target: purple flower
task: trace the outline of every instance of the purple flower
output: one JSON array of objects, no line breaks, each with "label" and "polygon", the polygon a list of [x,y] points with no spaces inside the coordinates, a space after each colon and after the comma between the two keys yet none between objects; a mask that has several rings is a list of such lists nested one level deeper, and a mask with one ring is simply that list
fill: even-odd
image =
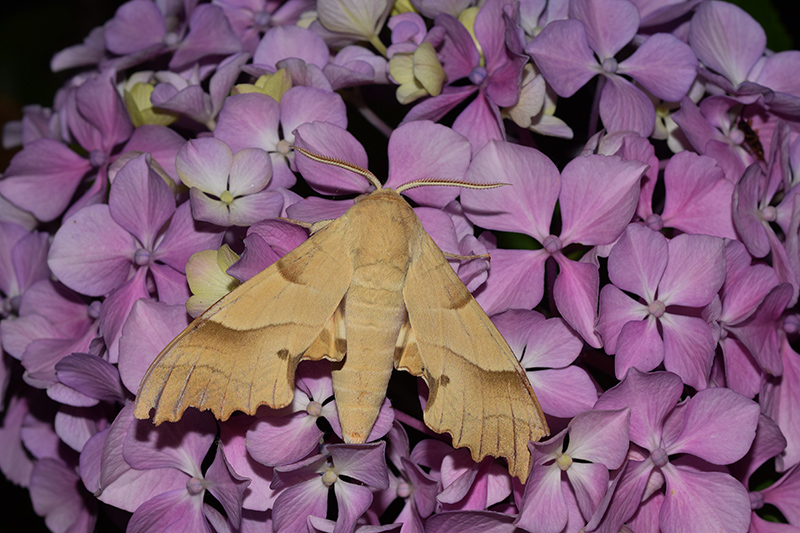
[{"label": "purple flower", "polygon": [[315,121],[324,121],[344,128],[347,124],[344,102],[338,94],[309,87],[294,87],[283,95],[279,103],[269,96],[256,93],[236,95],[228,98],[220,114],[218,123],[214,133],[215,138],[225,141],[235,154],[246,148],[259,148],[269,153],[272,159],[273,176],[271,188],[283,187],[288,188],[295,184],[296,178],[289,168],[294,155],[290,148],[294,141],[294,130],[304,123]]},{"label": "purple flower", "polygon": [[21,298],[28,287],[40,280],[45,279],[49,276],[46,262],[49,240],[46,233],[30,232],[23,227],[11,222],[0,222],[0,249],[5,251],[0,258],[0,294],[2,294],[2,306],[0,310],[0,317],[4,318],[18,314]]},{"label": "purple flower", "polygon": [[[570,518],[565,492],[573,492],[577,500],[584,522],[591,518],[608,488],[610,470],[615,470],[623,464],[629,445],[628,429],[630,418],[630,409],[624,408],[616,411],[587,411],[576,416],[570,422],[568,428],[544,442],[529,444],[533,458],[533,464],[520,507],[520,514],[515,524],[529,530],[542,533],[563,531]],[[577,524],[569,521],[571,529]],[[569,440],[565,446],[567,435]]]},{"label": "purple flower", "polygon": [[[169,63],[170,69],[177,70],[188,67],[199,59],[211,56],[226,56],[240,51],[242,45],[221,8],[214,5],[198,5],[185,14],[180,3],[160,5],[148,0],[131,0],[120,7],[113,18],[105,26],[106,47],[111,52],[125,57],[113,62],[122,65],[133,65],[166,52],[173,53]],[[179,20],[189,21],[179,24]]]},{"label": "purple flower", "polygon": [[[157,524],[174,527],[176,531],[213,531],[207,520],[215,521],[217,512],[202,502],[206,490],[210,491],[222,505],[232,526],[237,528],[240,522],[242,494],[249,482],[232,471],[221,449],[217,448],[215,459],[204,473],[201,469],[201,465],[215,439],[216,425],[210,413],[200,413],[193,410],[187,411],[179,422],[154,426],[149,420],[139,421],[132,417],[133,403],[121,411],[108,431],[100,433],[84,449],[84,454],[96,448],[100,451],[99,458],[88,458],[81,466],[82,470],[97,472],[94,480],[83,478],[88,486],[97,488],[97,495],[100,500],[133,512],[128,531],[149,531]],[[99,460],[99,467],[89,468],[89,462]]]},{"label": "purple flower", "polygon": [[800,91],[795,80],[800,70],[800,53],[793,51],[779,53],[764,57],[766,49],[766,34],[759,24],[738,6],[727,2],[709,1],[701,4],[691,22],[688,36],[692,49],[705,66],[700,72],[708,81],[734,95],[743,103],[748,104],[758,100],[774,112],[787,113],[797,120]]},{"label": "purple flower", "polygon": [[[698,316],[701,309],[713,300],[725,278],[724,244],[721,238],[704,235],[682,234],[669,241],[659,233],[638,224],[631,224],[609,254],[608,267],[611,284],[604,286],[600,296],[600,314],[596,330],[603,336],[606,353],[615,354],[616,377],[621,380],[631,366],[643,371],[653,370],[663,361],[666,369],[677,374],[689,385],[699,390],[706,387],[714,353],[715,341],[710,325]],[[640,299],[634,300],[623,291],[636,295]]]},{"label": "purple flower", "polygon": [[704,531],[719,530],[745,531],[749,522],[749,500],[746,489],[736,480],[717,466],[730,464],[742,458],[749,449],[754,438],[759,415],[758,404],[728,389],[709,388],[676,405],[682,393],[683,385],[679,377],[669,372],[642,373],[632,367],[621,383],[602,395],[594,409],[618,409],[630,406],[630,440],[636,445],[616,483],[607,508],[603,504],[586,529],[593,529],[602,519],[604,531],[617,531],[621,525],[632,517],[642,502],[666,485],[665,495],[658,512],[660,529],[666,532],[688,531],[697,528]]},{"label": "purple flower", "polygon": [[399,423],[395,422],[388,434],[388,445],[387,456],[395,468],[389,471],[390,484],[387,490],[376,493],[372,508],[379,516],[398,498],[403,501],[403,507],[394,522],[402,523],[401,533],[420,533],[424,531],[423,520],[432,514],[437,508],[437,497],[441,484],[411,459],[408,435]]},{"label": "purple flower", "polygon": [[663,212],[659,215],[652,212],[652,196],[647,199],[644,213],[640,202],[639,211],[647,226],[657,231],[665,227],[671,227],[686,233],[705,234],[730,239],[736,239],[731,206],[734,184],[725,178],[721,169],[713,158],[699,155],[686,151],[672,156],[666,166],[664,172],[665,198]]},{"label": "purple flower", "polygon": [[214,0],[215,4],[222,8],[233,30],[239,37],[245,50],[254,52],[260,39],[260,34],[270,28],[287,24],[295,24],[302,13],[314,9],[314,0],[291,0],[281,3],[270,0]]},{"label": "purple flower", "polygon": [[[551,257],[557,262],[560,272],[553,286],[554,299],[561,316],[592,346],[601,347],[601,340],[594,330],[599,283],[599,270],[592,262],[571,260],[563,251],[573,244],[593,246],[613,243],[621,234],[634,212],[639,191],[639,180],[646,167],[641,162],[597,155],[576,158],[566,165],[560,175],[554,164],[538,150],[493,140],[475,156],[467,175],[468,181],[477,181],[480,176],[500,175],[512,186],[480,191],[465,190],[461,195],[466,215],[475,223],[485,228],[528,234],[544,246],[538,250],[492,250],[492,269],[483,290],[477,294],[477,300],[490,315],[511,308],[531,308],[540,302],[544,293],[544,262]],[[551,234],[551,224],[556,203],[560,203],[562,225],[560,235]]]},{"label": "purple flower", "polygon": [[526,50],[533,58],[547,81],[559,96],[570,97],[597,74],[604,75],[599,102],[599,115],[608,131],[632,130],[646,137],[652,133],[655,121],[655,109],[646,95],[622,75],[629,76],[658,98],[668,101],[678,101],[687,93],[696,75],[697,59],[689,46],[670,34],[660,33],[648,37],[630,57],[620,62],[614,57],[632,41],[639,27],[640,15],[635,5],[628,0],[571,0],[570,5],[570,19],[552,21],[527,45]]},{"label": "purple flower", "polygon": [[280,193],[265,190],[272,177],[272,163],[268,154],[259,148],[245,148],[234,155],[228,145],[216,138],[201,138],[188,141],[177,155],[176,162],[177,171],[184,184],[189,187],[193,218],[225,227],[233,225],[248,226],[260,220],[277,217],[280,213],[283,205],[283,198]]},{"label": "purple flower", "polygon": [[54,458],[43,458],[36,462],[31,475],[30,488],[31,502],[36,513],[45,518],[45,523],[51,531],[93,531],[97,517],[97,503],[87,492],[74,468],[69,467],[65,463]]},{"label": "purple flower", "polygon": [[763,264],[751,264],[751,257],[742,243],[738,241],[729,241],[726,245],[726,277],[720,292],[720,300],[713,302],[707,311],[707,319],[715,321],[720,327],[719,340],[724,362],[724,385],[752,399],[761,387],[761,369],[770,369],[773,373],[782,368],[775,320],[783,312],[786,302],[791,296],[791,288],[786,284],[778,289],[779,281],[773,269]]},{"label": "purple flower", "polygon": [[[67,91],[63,112],[63,120],[77,143],[88,153],[87,159],[78,155],[64,144],[50,138],[42,138],[29,144],[14,157],[0,184],[0,193],[17,206],[34,214],[39,220],[50,221],[62,214],[85,177],[93,169],[98,169],[94,175],[94,183],[84,195],[82,200],[72,205],[71,211],[87,202],[94,203],[107,188],[106,170],[116,146],[129,138],[132,132],[132,124],[123,104],[113,85],[113,72],[107,71],[89,77],[80,86]],[[43,190],[50,191],[45,202],[39,193]]]},{"label": "purple flower", "polygon": [[87,207],[75,213],[57,233],[50,251],[49,264],[54,273],[68,286],[81,293],[93,296],[108,295],[101,310],[100,327],[111,353],[111,361],[116,363],[122,326],[135,300],[148,296],[147,275],[153,276],[159,300],[169,303],[184,304],[189,295],[183,271],[189,256],[196,251],[219,246],[221,235],[219,228],[201,228],[191,218],[188,202],[176,208],[174,197],[168,185],[152,168],[149,155],[142,155],[128,162],[118,173],[111,188],[108,205],[100,204]]},{"label": "purple flower", "polygon": [[170,111],[176,114],[182,114],[213,130],[216,123],[216,118],[233,85],[240,73],[240,68],[250,58],[246,53],[240,52],[225,59],[217,65],[216,70],[208,82],[209,92],[205,92],[201,85],[201,73],[198,65],[183,75],[168,71],[157,72],[153,75],[158,82],[152,89],[149,97],[150,103],[161,111]]},{"label": "purple flower", "polygon": [[52,398],[69,405],[86,406],[97,404],[96,400],[58,382],[55,366],[63,358],[74,352],[89,352],[91,342],[97,335],[97,319],[96,308],[89,306],[77,295],[62,285],[48,280],[42,280],[29,288],[21,299],[18,318],[14,320],[4,320],[0,326],[3,336],[3,347],[12,356],[21,360],[25,371],[23,378],[33,387],[46,389]]},{"label": "purple flower", "polygon": [[800,281],[798,277],[798,264],[797,257],[789,252],[793,247],[797,247],[798,231],[800,227],[800,202],[795,202],[794,194],[788,195],[792,213],[791,227],[786,233],[783,243],[770,223],[777,221],[778,212],[775,206],[771,205],[773,199],[778,193],[783,177],[778,171],[782,165],[778,164],[771,168],[769,174],[765,174],[758,164],[752,164],[746,170],[734,189],[733,204],[734,223],[742,241],[754,257],[762,258],[771,252],[772,265],[781,280],[792,284],[793,292],[789,304],[794,306],[800,293]]},{"label": "purple flower", "polygon": [[369,507],[373,498],[370,488],[385,491],[389,486],[388,471],[385,460],[385,442],[360,445],[342,444],[329,445],[325,453],[316,455],[297,463],[276,468],[272,488],[282,489],[275,502],[273,510],[273,518],[276,531],[297,531],[305,525],[307,516],[325,517],[327,513],[329,489],[333,489],[337,501],[338,517],[334,533],[344,533],[352,530],[357,520]]},{"label": "purple flower", "polygon": [[453,451],[443,457],[440,465],[439,478],[442,490],[436,499],[442,504],[442,510],[484,510],[504,500],[512,493],[512,481],[506,469],[502,467],[491,457],[486,457],[478,463],[473,460],[469,450],[464,447]]},{"label": "purple flower", "polygon": [[[469,139],[474,153],[491,140],[506,139],[498,108],[512,106],[518,102],[523,67],[527,59],[522,53],[522,44],[507,27],[512,23],[503,15],[511,3],[507,0],[490,0],[484,4],[474,19],[474,40],[469,30],[454,16],[444,13],[438,15],[435,20],[436,26],[445,29],[445,35],[439,55],[450,85],[444,88],[439,96],[432,97],[414,107],[404,118],[404,122],[426,119],[437,120],[477,91],[478,95],[459,115],[452,128]],[[451,84],[462,79],[467,79],[471,85],[457,86]]]}]

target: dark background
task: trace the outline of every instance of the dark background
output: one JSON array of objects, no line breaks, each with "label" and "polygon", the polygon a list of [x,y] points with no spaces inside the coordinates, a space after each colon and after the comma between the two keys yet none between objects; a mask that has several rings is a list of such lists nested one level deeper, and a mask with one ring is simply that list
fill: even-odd
[{"label": "dark background", "polygon": [[[110,19],[122,1],[114,0],[28,0],[24,2],[4,2],[0,10],[0,125],[8,121],[21,118],[23,105],[35,104],[51,107],[54,93],[69,76],[69,72],[53,74],[49,68],[50,58],[59,50],[81,42],[92,29]],[[735,0],[734,2],[748,11],[764,26],[768,36],[768,47],[776,51],[795,49],[800,41],[800,27],[793,9],[797,7],[796,0]],[[29,533],[47,532],[44,521],[33,512],[27,490],[10,484],[0,474],[0,500],[3,513],[1,531],[11,531],[24,530]],[[14,152],[0,149],[0,170],[5,169]],[[105,529],[101,522],[98,530]]]}]

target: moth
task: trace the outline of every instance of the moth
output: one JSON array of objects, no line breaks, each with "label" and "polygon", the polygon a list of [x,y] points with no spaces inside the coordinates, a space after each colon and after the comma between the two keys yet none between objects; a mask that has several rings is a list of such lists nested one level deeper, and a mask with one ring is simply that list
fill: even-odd
[{"label": "moth", "polygon": [[136,397],[135,416],[145,420],[155,408],[154,423],[179,420],[186,408],[209,409],[222,421],[238,411],[253,415],[261,404],[277,409],[287,406],[293,400],[295,370],[301,360],[331,360],[334,395],[345,443],[365,443],[378,414],[394,367],[422,378],[430,389],[423,420],[432,431],[451,434],[454,447],[468,447],[475,462],[487,456],[507,458],[510,473],[525,482],[532,462],[527,444],[548,435],[548,427],[533,389],[512,350],[460,279],[399,192],[422,185],[471,185],[463,182],[416,180],[396,189],[384,188],[372,173],[360,167],[296,147],[297,152],[319,162],[336,165],[358,173],[374,183],[375,191],[357,198],[353,206],[338,219],[315,224],[308,240],[216,302],[164,348],[146,372]]}]

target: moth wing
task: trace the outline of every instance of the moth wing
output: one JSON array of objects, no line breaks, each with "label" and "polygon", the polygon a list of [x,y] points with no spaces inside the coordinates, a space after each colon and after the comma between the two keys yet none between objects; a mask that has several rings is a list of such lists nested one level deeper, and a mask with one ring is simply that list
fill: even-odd
[{"label": "moth wing", "polygon": [[[186,408],[210,409],[218,419],[225,420],[237,409],[252,415],[262,403],[276,409],[288,405],[293,399],[295,369],[309,346],[332,344],[325,337],[335,333],[337,320],[334,316],[350,284],[353,267],[350,248],[345,242],[347,217],[341,217],[313,236],[275,263],[226,295],[195,320],[162,351],[146,372],[137,394],[135,413],[136,418],[148,418],[151,408],[155,408],[154,423],[179,420]],[[315,359],[325,356],[324,350],[317,349]]]},{"label": "moth wing", "polygon": [[450,266],[437,246],[425,233],[420,240],[419,252],[409,266],[404,293],[409,325],[405,333],[405,344],[397,350],[397,366],[423,378],[430,390],[423,421],[434,431],[451,433],[454,447],[468,447],[476,463],[486,456],[504,457],[508,460],[510,472],[524,482],[530,469],[529,441],[541,439],[549,433],[542,411],[525,373],[505,340]]}]

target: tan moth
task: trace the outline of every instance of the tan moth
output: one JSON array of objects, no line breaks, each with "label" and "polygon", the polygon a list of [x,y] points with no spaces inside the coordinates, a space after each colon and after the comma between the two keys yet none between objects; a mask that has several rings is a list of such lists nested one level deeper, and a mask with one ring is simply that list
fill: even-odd
[{"label": "tan moth", "polygon": [[340,218],[313,225],[310,238],[272,265],[230,292],[198,317],[163,350],[145,373],[136,400],[135,417],[145,420],[155,408],[154,423],[179,420],[187,407],[210,410],[222,421],[238,410],[253,415],[261,404],[278,410],[292,402],[295,370],[301,360],[331,360],[333,387],[344,440],[349,443],[365,443],[384,399],[393,367],[424,379],[430,389],[423,422],[434,431],[450,433],[455,447],[468,447],[476,462],[487,456],[506,457],[511,474],[526,481],[531,461],[528,443],[546,436],[549,430],[533,389],[508,344],[453,270],[400,192],[427,184],[485,188],[462,182],[426,180],[411,181],[396,189],[383,188],[375,176],[364,168],[295,147],[298,152],[318,162],[340,166],[366,177],[377,189],[356,199],[354,205]]}]

